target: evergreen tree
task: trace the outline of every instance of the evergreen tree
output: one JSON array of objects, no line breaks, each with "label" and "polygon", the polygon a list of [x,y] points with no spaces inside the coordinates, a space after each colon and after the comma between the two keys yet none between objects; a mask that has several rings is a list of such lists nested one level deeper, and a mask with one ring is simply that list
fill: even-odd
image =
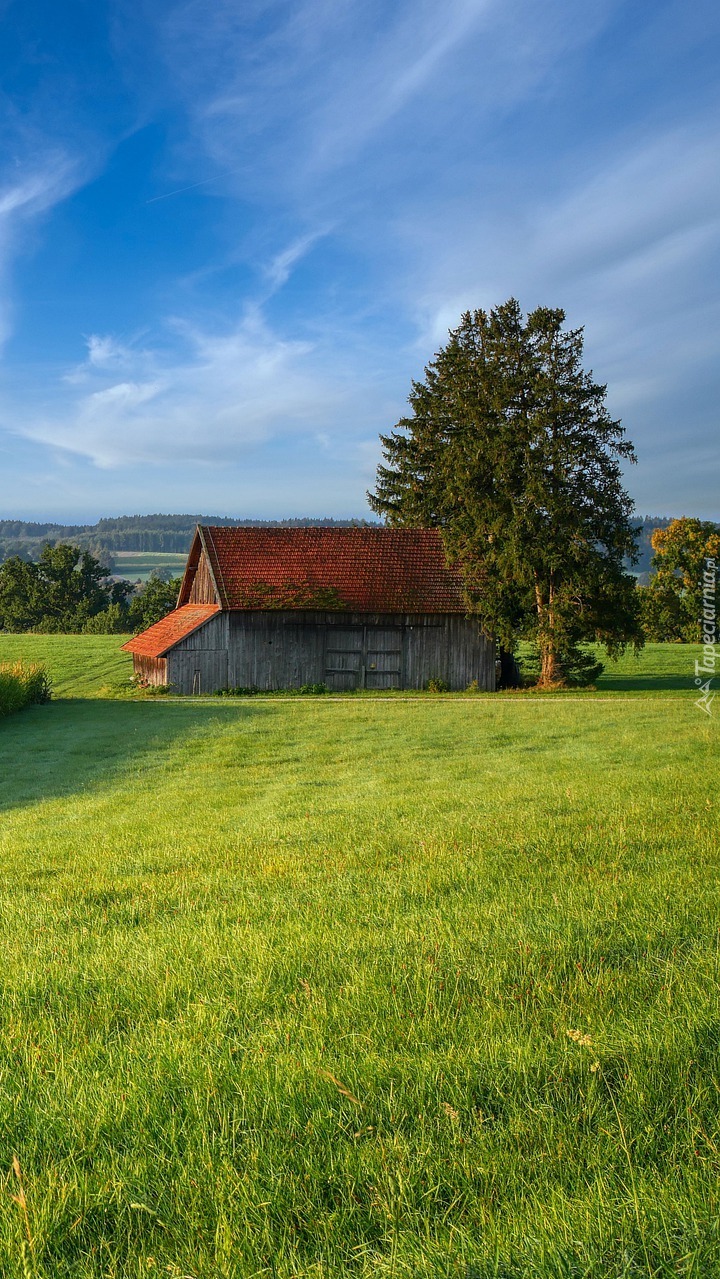
[{"label": "evergreen tree", "polygon": [[441,530],[449,560],[462,570],[468,602],[486,632],[512,653],[520,638],[534,640],[541,654],[540,683],[554,685],[595,674],[578,646],[585,641],[601,641],[613,656],[629,642],[641,644],[634,579],[623,568],[624,556],[635,557],[635,532],[630,521],[632,505],[622,483],[621,462],[636,460],[619,422],[610,417],[605,406],[605,391],[582,366],[583,330],[563,331],[564,311],[540,307],[524,319],[518,302],[512,299],[489,312],[468,312],[426,370],[423,382],[413,381],[409,400],[412,410],[382,442],[385,464],[378,467],[376,491],[368,496],[372,508],[392,525],[436,526]]}]

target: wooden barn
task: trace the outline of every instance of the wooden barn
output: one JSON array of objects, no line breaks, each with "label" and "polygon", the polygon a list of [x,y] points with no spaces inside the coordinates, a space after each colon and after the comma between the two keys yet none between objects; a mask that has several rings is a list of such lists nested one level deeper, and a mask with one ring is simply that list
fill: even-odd
[{"label": "wooden barn", "polygon": [[175,611],[122,647],[133,654],[135,673],[153,684],[171,684],[180,694],[211,693],[222,688],[249,687],[270,690],[324,682],[333,692],[355,689],[422,689],[432,677],[443,681],[450,690],[463,690],[474,680],[482,690],[495,689],[495,645],[481,634],[478,623],[466,615],[460,578],[447,564],[437,530],[370,528],[241,528],[197,526]]}]

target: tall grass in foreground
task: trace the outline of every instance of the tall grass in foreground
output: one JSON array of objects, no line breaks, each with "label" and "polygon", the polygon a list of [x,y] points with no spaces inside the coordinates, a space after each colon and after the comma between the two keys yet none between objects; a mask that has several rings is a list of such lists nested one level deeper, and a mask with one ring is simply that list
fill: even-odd
[{"label": "tall grass in foreground", "polygon": [[720,878],[718,874],[717,724],[687,702],[489,700],[440,703],[61,703],[7,722],[0,740],[0,1272],[9,1279],[182,1279],[627,1279],[720,1276]]},{"label": "tall grass in foreground", "polygon": [[50,681],[45,667],[40,664],[28,664],[21,661],[16,661],[12,663],[0,664],[0,716],[8,715],[30,705],[50,701],[51,691]]}]

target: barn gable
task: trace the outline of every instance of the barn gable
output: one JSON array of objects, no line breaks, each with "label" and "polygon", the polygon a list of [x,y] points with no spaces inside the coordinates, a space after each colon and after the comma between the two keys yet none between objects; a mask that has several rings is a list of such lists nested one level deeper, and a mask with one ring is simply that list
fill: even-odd
[{"label": "barn gable", "polygon": [[220,606],[227,606],[222,599],[216,574],[216,557],[211,555],[209,549],[212,545],[212,534],[210,529],[198,525],[191,547],[178,598],[178,607],[189,604],[214,604]]}]

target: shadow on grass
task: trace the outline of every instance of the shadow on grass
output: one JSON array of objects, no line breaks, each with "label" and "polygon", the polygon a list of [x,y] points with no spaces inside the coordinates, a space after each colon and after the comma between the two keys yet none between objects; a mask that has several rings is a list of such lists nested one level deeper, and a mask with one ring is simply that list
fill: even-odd
[{"label": "shadow on grass", "polygon": [[[181,741],[206,732],[210,716],[223,718],[231,711],[234,724],[239,722],[237,708],[207,707],[207,715],[199,715],[199,704],[159,704],[155,702],[128,702],[81,699],[63,699],[45,706],[32,707],[0,721],[0,812],[52,798],[60,798],[111,785],[123,775],[130,778],[162,764],[164,755]],[[273,706],[247,708],[254,718],[271,716],[276,712]]]}]

